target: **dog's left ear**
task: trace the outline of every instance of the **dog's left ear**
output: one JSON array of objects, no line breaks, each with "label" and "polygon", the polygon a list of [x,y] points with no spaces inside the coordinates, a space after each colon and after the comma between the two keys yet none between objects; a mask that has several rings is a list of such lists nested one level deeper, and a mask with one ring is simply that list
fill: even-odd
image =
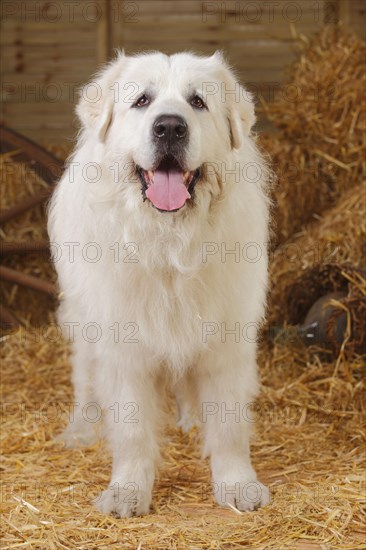
[{"label": "dog's left ear", "polygon": [[223,53],[217,50],[211,58],[215,63],[219,63],[223,71],[222,78],[221,100],[225,103],[226,107],[228,122],[230,133],[231,145],[233,149],[238,149],[242,146],[243,137],[249,135],[250,131],[256,120],[252,95],[244,87],[240,85],[232,70],[229,67],[224,58]]},{"label": "dog's left ear", "polygon": [[228,119],[230,131],[231,143],[233,149],[239,149],[242,144],[244,136],[248,136],[256,120],[252,95],[248,92],[237,82],[234,83],[238,90],[231,98],[228,107]]}]

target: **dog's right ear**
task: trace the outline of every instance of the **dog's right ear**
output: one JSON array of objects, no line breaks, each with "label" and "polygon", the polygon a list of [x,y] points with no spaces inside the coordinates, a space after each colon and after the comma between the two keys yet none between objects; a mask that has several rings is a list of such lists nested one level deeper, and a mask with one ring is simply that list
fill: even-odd
[{"label": "dog's right ear", "polygon": [[110,91],[100,86],[100,84],[97,80],[89,83],[82,88],[79,102],[76,109],[77,114],[84,128],[88,131],[95,132],[99,140],[103,142],[112,119],[113,107],[113,94],[110,98]]},{"label": "dog's right ear", "polygon": [[118,76],[120,76],[125,57],[124,52],[119,52],[117,60],[113,60],[102,72],[98,74],[96,78],[82,88],[79,102],[76,108],[76,112],[85,130],[95,133],[98,139],[103,142],[113,117],[113,110],[116,94],[116,87],[112,87],[117,81]]}]

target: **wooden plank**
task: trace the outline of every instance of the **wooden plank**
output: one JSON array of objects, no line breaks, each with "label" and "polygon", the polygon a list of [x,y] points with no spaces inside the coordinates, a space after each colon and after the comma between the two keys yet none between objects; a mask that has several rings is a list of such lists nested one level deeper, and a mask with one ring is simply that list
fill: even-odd
[{"label": "wooden plank", "polygon": [[[125,28],[131,32],[133,31],[138,34],[145,32],[154,32],[157,34],[157,28],[162,32],[170,32],[175,30],[180,33],[190,31],[199,30],[204,34],[208,34],[214,32],[224,33],[235,32],[248,32],[255,38],[259,37],[264,38],[271,36],[281,39],[285,37],[291,36],[291,22],[283,22],[277,25],[264,22],[259,22],[254,24],[235,21],[234,17],[229,18],[224,25],[219,19],[213,20],[208,23],[203,23],[199,18],[187,17],[178,17],[170,18],[165,16],[163,17],[156,17],[141,20],[136,25],[125,25]],[[296,25],[296,29],[300,32],[308,28],[313,28],[322,24],[321,20],[315,24],[309,13],[309,17],[302,18],[301,22]]]},{"label": "wooden plank", "polygon": [[[282,40],[289,40],[293,41],[293,36],[290,22],[281,25],[259,24],[238,24],[232,21],[224,25],[219,22],[212,22],[208,25],[201,22],[203,21],[190,19],[185,20],[175,17],[174,21],[163,17],[155,20],[153,19],[144,20],[135,25],[124,25],[124,32],[125,41],[131,40],[136,41],[141,39],[148,40],[156,40],[162,37],[171,40],[180,36],[184,37],[188,43],[192,36],[198,36],[201,41],[214,39],[217,41],[225,40],[231,37],[240,39],[248,37],[252,39],[265,39],[270,38]],[[301,25],[297,25],[298,32],[303,32],[312,29],[314,29],[315,25],[311,18],[303,19]],[[114,45],[117,46],[117,42],[121,43],[121,39],[118,28],[114,40]]]},{"label": "wooden plank", "polygon": [[[141,17],[147,14],[200,14],[207,13],[209,16],[218,14],[223,18],[234,12],[240,11],[242,17],[251,18],[258,14],[258,17],[269,17],[271,13],[283,13],[287,9],[290,14],[291,7],[287,0],[277,0],[271,5],[267,0],[258,0],[255,2],[249,2],[245,0],[231,0],[212,2],[193,0],[137,0],[132,3],[137,4],[137,16]],[[296,5],[300,7],[302,11],[318,9],[316,5],[308,0],[297,0]],[[122,15],[122,11],[126,12],[126,8],[117,5],[116,12],[119,6],[118,12]],[[327,0],[319,0],[319,5],[323,6]],[[128,0],[124,4],[129,4]]]},{"label": "wooden plank", "polygon": [[70,144],[70,148],[74,142],[75,143],[77,132],[75,128],[65,126],[61,128],[52,128],[28,127],[26,123],[22,122],[13,124],[13,128],[28,137],[46,146],[50,144]]},{"label": "wooden plank", "polygon": [[[302,25],[303,21],[311,21],[313,24],[322,22],[320,15],[324,10],[326,6],[323,2],[315,3],[307,1],[304,3],[285,1],[282,5],[278,2],[270,3],[266,1],[262,7],[256,2],[236,2],[239,9],[223,11],[219,9],[211,12],[189,13],[178,13],[174,11],[170,13],[165,11],[153,13],[149,12],[139,12],[135,21],[125,21],[125,25],[137,25],[151,21],[169,21],[176,24],[178,20],[183,22],[189,20],[196,21],[200,21],[202,25],[219,24],[225,25],[231,22],[236,24],[251,25],[270,25],[293,24]],[[240,6],[245,7],[245,9],[240,9]],[[253,9],[248,9],[252,5]]]},{"label": "wooden plank", "polygon": [[338,0],[338,16],[341,21],[346,25],[349,25],[350,19],[350,5],[349,0]]},{"label": "wooden plank", "polygon": [[192,13],[201,14],[202,12],[204,2],[197,0],[166,0],[162,1],[150,0],[139,0],[132,2],[137,6],[135,7],[128,5],[133,3],[126,0],[123,4],[120,3],[114,6],[114,11],[117,16],[127,18],[131,17],[132,12],[138,18],[143,14],[169,13],[178,14]]},{"label": "wooden plank", "polygon": [[349,12],[348,21],[351,28],[356,32],[358,36],[364,40],[366,39],[366,2],[363,0],[353,0],[348,6]]},{"label": "wooden plank", "polygon": [[84,33],[95,34],[97,23],[92,24],[85,21],[78,22],[60,21],[56,23],[51,23],[47,21],[23,21],[19,22],[15,20],[10,20],[2,23],[2,25],[4,30],[11,32],[23,32],[28,31],[28,33],[35,32],[50,32],[48,33],[56,32],[60,33],[61,32],[75,33],[75,41],[78,41],[77,33],[80,31]]},{"label": "wooden plank", "polygon": [[17,29],[12,29],[7,25],[2,30],[0,38],[0,43],[2,46],[9,45],[22,45],[27,46],[57,44],[63,43],[76,44],[84,44],[84,47],[89,47],[95,50],[95,29],[91,31],[90,29],[80,27],[52,28],[49,27],[41,31],[26,27]]},{"label": "wooden plank", "polygon": [[74,117],[73,110],[73,103],[67,101],[63,102],[52,103],[45,101],[40,101],[33,103],[30,110],[27,102],[22,101],[18,103],[14,102],[6,102],[4,106],[4,116],[20,117],[18,118],[24,117],[24,113],[28,111],[28,115],[27,120],[36,119],[41,113],[49,117],[53,115],[51,120],[55,121],[59,117],[61,121],[64,115],[70,112]]},{"label": "wooden plank", "polygon": [[[3,28],[7,27],[15,31],[17,31],[25,27],[29,27],[40,31],[48,29],[46,27],[57,29],[64,28],[77,29],[79,26],[85,29],[89,29],[89,32],[93,32],[93,28],[97,26],[98,22],[97,18],[94,23],[82,18],[73,20],[63,19],[53,22],[46,19],[37,20],[33,19],[20,19],[10,18],[5,20],[4,19],[0,20],[1,27]],[[92,0],[94,4],[98,0]]]},{"label": "wooden plank", "polygon": [[66,22],[70,23],[79,22],[85,22],[91,24],[95,24],[102,15],[100,12],[100,8],[95,1],[87,2],[72,2],[61,0],[54,2],[47,0],[14,0],[1,3],[0,17],[3,22],[14,21],[20,23],[44,23],[55,25],[61,22]]},{"label": "wooden plank", "polygon": [[57,70],[55,68],[41,72],[37,71],[42,71],[42,67],[32,67],[32,71],[23,72],[21,71],[4,73],[1,78],[8,83],[12,83],[15,86],[23,84],[28,84],[30,87],[39,83],[60,83],[63,85],[73,84],[77,83],[81,84],[90,80],[90,77],[97,67],[96,62],[93,66],[80,66],[79,71],[77,66],[70,67],[66,64],[59,66]]},{"label": "wooden plank", "polygon": [[3,80],[1,88],[1,94],[0,98],[3,103],[2,108],[3,113],[6,104],[11,103],[27,103],[28,105],[42,101],[50,103],[60,103],[67,102],[71,105],[75,103],[78,99],[81,86],[80,82],[75,78],[75,82],[69,81],[62,82],[62,81],[47,83],[40,82],[36,83],[34,81],[26,83],[23,81],[16,85],[13,78]]},{"label": "wooden plank", "polygon": [[75,130],[79,126],[74,112],[74,108],[72,104],[66,103],[55,104],[45,103],[33,103],[31,110],[28,103],[6,103],[3,108],[3,122],[7,125],[15,129],[30,128],[67,128]]},{"label": "wooden plank", "polygon": [[[76,59],[68,56],[61,56],[49,58],[43,58],[39,56],[35,56],[30,58],[27,56],[19,58],[12,58],[6,57],[2,59],[2,64],[3,78],[13,74],[26,73],[29,75],[37,74],[42,66],[42,71],[45,73],[58,75],[59,72],[64,72],[71,77],[74,74],[89,74],[96,68],[95,56],[85,57],[81,56]],[[84,65],[82,71],[80,71],[80,64]]]},{"label": "wooden plank", "polygon": [[97,59],[98,63],[103,63],[107,61],[110,53],[110,20],[109,16],[110,10],[110,4],[109,0],[99,0],[98,3],[100,10],[101,16],[97,24]]},{"label": "wooden plank", "polygon": [[[33,82],[35,87],[42,83],[47,84],[50,88],[54,85],[59,86],[59,84],[63,85],[67,83],[82,83],[88,80],[95,71],[98,66],[93,59],[85,60],[82,70],[75,66],[69,66],[66,61],[55,63],[44,63],[43,69],[33,63],[22,63],[8,66],[8,63],[4,63],[4,69],[6,65],[7,71],[2,74],[2,81],[6,83],[6,87],[12,84],[16,86],[20,84],[29,84],[31,88]],[[39,73],[40,69],[44,72]],[[5,84],[1,86],[4,88]]]},{"label": "wooden plank", "polygon": [[23,56],[40,58],[42,56],[47,59],[54,57],[59,57],[63,55],[70,57],[74,51],[74,60],[76,55],[82,57],[95,57],[95,48],[92,50],[86,48],[84,43],[80,42],[55,42],[48,44],[46,52],[42,45],[36,45],[29,49],[25,43],[18,44],[14,43],[4,45],[2,49],[1,56],[3,58],[10,57],[14,57],[20,54]]}]

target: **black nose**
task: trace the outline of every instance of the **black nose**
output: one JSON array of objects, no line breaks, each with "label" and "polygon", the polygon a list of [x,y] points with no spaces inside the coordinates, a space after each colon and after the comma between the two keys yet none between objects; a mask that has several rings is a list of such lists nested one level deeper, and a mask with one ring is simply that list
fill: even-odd
[{"label": "black nose", "polygon": [[188,131],[188,127],[184,119],[176,115],[163,115],[156,119],[153,125],[153,134],[156,139],[160,142],[164,142],[170,144],[177,142],[184,139],[187,135]]}]

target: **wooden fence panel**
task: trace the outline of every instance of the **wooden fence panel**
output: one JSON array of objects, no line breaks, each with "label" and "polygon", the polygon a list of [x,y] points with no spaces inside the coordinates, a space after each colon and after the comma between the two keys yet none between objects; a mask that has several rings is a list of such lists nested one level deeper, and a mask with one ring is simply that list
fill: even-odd
[{"label": "wooden fence panel", "polygon": [[273,93],[273,83],[281,83],[287,65],[295,58],[295,33],[310,35],[324,23],[333,24],[340,17],[360,34],[364,33],[365,0],[230,0],[220,1],[184,0],[95,0],[75,2],[64,0],[53,2],[46,0],[1,0],[1,33],[0,38],[2,79],[1,96],[2,102],[1,119],[10,126],[34,139],[44,141],[62,141],[73,136],[76,130],[74,108],[79,87],[86,82],[101,64],[113,55],[113,48],[125,48],[127,53],[156,49],[169,53],[188,49],[209,55],[219,48],[224,51],[230,63],[236,67],[240,77],[251,89],[267,98]]}]

